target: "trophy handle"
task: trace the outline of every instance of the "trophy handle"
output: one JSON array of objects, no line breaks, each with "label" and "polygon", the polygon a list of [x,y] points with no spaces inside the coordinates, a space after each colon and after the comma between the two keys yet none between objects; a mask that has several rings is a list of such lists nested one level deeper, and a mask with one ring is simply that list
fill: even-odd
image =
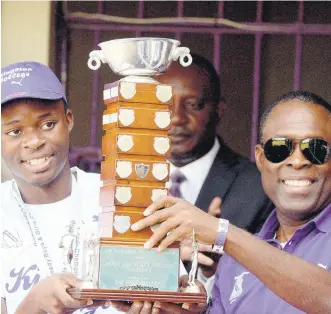
[{"label": "trophy handle", "polygon": [[[175,61],[177,61],[179,59],[180,64],[184,67],[191,65],[192,61],[192,57],[190,54],[190,49],[186,47],[176,47],[172,55],[172,59]],[[186,58],[187,60],[184,59]]]},{"label": "trophy handle", "polygon": [[91,52],[90,51],[89,58],[87,64],[90,69],[93,70],[97,70],[101,66],[101,62],[104,63],[108,62],[107,61],[102,51],[100,50],[95,50]]}]

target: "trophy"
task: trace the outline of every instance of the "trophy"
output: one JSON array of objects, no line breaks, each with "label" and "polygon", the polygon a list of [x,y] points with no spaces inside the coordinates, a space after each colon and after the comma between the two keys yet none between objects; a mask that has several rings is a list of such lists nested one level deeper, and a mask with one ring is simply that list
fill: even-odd
[{"label": "trophy", "polygon": [[[142,212],[154,201],[168,193],[165,185],[169,178],[169,164],[166,157],[170,147],[170,141],[167,134],[171,123],[171,107],[173,100],[172,85],[160,84],[152,76],[163,74],[174,60],[179,60],[180,64],[185,67],[193,63],[189,48],[179,47],[180,41],[161,38],[127,38],[99,43],[100,50],[94,50],[89,54],[88,67],[96,71],[103,63],[107,63],[113,72],[125,77],[118,81],[104,85],[103,97],[106,108],[103,114],[103,122],[102,152],[104,159],[101,165],[101,174],[102,186],[100,190],[100,204],[102,211],[99,215],[99,230],[84,231],[85,237],[81,242],[86,244],[84,248],[84,284],[79,288],[73,288],[69,291],[72,296],[79,299],[114,300],[132,301],[136,300],[187,303],[205,303],[206,297],[195,284],[196,267],[192,267],[187,291],[179,291],[179,270],[180,262],[179,241],[173,244],[161,253],[155,248],[148,250],[144,248],[144,243],[152,236],[155,226],[136,232],[131,231],[131,225],[144,217]],[[192,238],[194,256],[197,257],[197,247],[193,233]],[[197,258],[193,258],[193,264],[197,265]]]}]

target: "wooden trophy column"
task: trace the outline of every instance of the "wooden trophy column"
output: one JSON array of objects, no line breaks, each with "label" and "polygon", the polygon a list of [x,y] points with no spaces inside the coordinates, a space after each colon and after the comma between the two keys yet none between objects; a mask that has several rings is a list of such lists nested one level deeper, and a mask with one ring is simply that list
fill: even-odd
[{"label": "wooden trophy column", "polygon": [[100,205],[103,211],[99,216],[99,227],[102,231],[100,240],[99,273],[98,289],[82,289],[75,297],[108,300],[124,300],[128,301],[143,300],[170,302],[203,303],[206,298],[204,294],[178,292],[180,256],[179,251],[179,242],[174,244],[161,253],[155,249],[147,250],[142,246],[154,234],[151,227],[138,232],[131,231],[131,225],[144,217],[143,212],[150,204],[161,196],[168,195],[165,185],[169,178],[169,165],[166,156],[170,148],[170,141],[167,134],[170,127],[170,107],[173,101],[172,86],[154,83],[137,83],[122,81],[118,81],[104,86],[104,101],[106,108],[103,114],[103,124],[104,134],[102,140],[102,152],[104,159],[101,165],[101,179],[103,183],[100,192]]},{"label": "wooden trophy column", "polygon": [[156,90],[159,84],[135,83],[118,81],[114,83],[105,85],[104,94],[104,102],[106,106],[103,116],[103,128],[105,133],[102,139],[102,152],[104,160],[101,165],[101,179],[103,183],[100,192],[100,204],[102,211],[99,217],[99,225],[104,228],[101,237],[101,243],[142,246],[152,234],[152,230],[148,229],[138,232],[131,231],[130,226],[137,221],[143,218],[143,211],[160,196],[167,195],[166,183],[169,177],[169,164],[166,157],[170,147],[170,143],[167,133],[170,126],[170,113],[169,106],[172,102],[172,90],[170,85],[161,86],[169,93],[168,99],[162,103],[157,97]]}]

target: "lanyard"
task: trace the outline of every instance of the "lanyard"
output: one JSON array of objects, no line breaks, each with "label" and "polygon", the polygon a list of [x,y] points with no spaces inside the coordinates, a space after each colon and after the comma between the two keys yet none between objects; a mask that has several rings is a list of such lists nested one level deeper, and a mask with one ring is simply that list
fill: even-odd
[{"label": "lanyard", "polygon": [[[48,276],[53,275],[55,272],[52,260],[48,252],[47,246],[40,231],[39,227],[35,219],[29,209],[24,203],[15,180],[13,180],[12,187],[13,194],[17,204],[19,207],[27,224],[33,241],[33,245],[38,249],[41,254],[42,258],[45,262],[46,267]],[[73,255],[73,272],[75,276],[78,276],[79,265],[80,255],[80,247],[79,243],[76,243],[75,248]],[[80,231],[80,227],[77,223],[73,218],[70,222],[69,228],[76,234],[76,238],[81,238],[79,237]],[[76,179],[73,175],[71,180],[74,180],[72,186],[72,196],[76,196],[75,194],[74,184],[76,184]],[[77,210],[81,210],[79,204],[74,204]],[[62,271],[69,271],[65,266]],[[79,197],[75,197],[75,200],[80,198]]]}]

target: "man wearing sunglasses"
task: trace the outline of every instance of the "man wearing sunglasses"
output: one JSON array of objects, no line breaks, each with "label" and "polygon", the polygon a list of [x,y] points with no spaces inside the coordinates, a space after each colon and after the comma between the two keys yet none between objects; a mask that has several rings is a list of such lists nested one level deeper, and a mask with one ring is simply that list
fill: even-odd
[{"label": "man wearing sunglasses", "polygon": [[[222,215],[235,225],[253,233],[258,231],[271,211],[272,207],[261,186],[260,174],[255,165],[246,158],[233,151],[217,134],[217,130],[224,113],[225,101],[220,89],[220,79],[213,65],[205,58],[196,54],[192,54],[193,61],[190,67],[183,68],[178,62],[174,62],[166,72],[158,77],[158,81],[165,84],[171,84],[175,92],[169,136],[172,143],[168,160],[170,161],[170,195],[184,199],[216,217],[219,213],[222,201]],[[198,257],[199,264],[198,271],[198,277],[210,291],[213,285],[213,278],[220,255],[210,251],[200,245]],[[189,270],[192,258],[192,252],[191,237],[181,241],[181,257]]]},{"label": "man wearing sunglasses", "polygon": [[[163,222],[151,239],[146,243],[146,247],[150,247],[161,240],[160,249],[162,250],[175,240],[195,230],[196,237],[200,242],[213,245],[214,250],[224,250],[225,254],[221,260],[217,269],[212,297],[212,303],[209,309],[210,313],[225,313],[229,314],[254,313],[264,314],[281,313],[291,314],[302,313],[331,313],[331,150],[331,105],[318,96],[310,92],[296,91],[284,95],[268,108],[260,122],[261,144],[256,146],[256,162],[260,171],[264,190],[276,206],[258,234],[254,236],[222,219],[218,219],[203,212],[187,202],[174,198],[166,197],[147,208],[145,212],[146,218],[131,226],[134,231],[158,222]],[[165,237],[169,230],[173,230],[169,236]],[[159,209],[158,214],[152,214]]]}]

